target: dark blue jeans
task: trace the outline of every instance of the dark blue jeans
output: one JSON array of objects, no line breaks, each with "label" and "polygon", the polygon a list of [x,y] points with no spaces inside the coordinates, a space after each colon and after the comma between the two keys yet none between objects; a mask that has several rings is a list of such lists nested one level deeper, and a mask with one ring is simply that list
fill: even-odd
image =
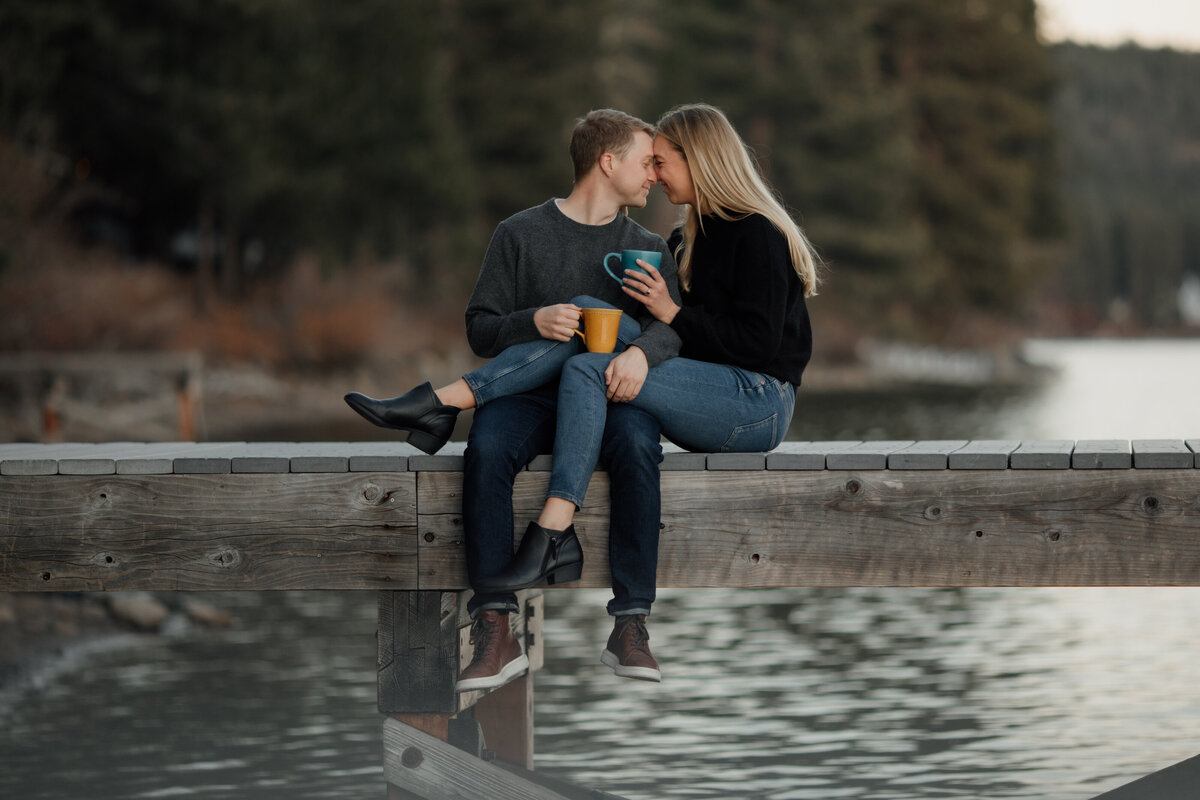
[{"label": "dark blue jeans", "polygon": [[[536,455],[552,453],[555,435],[558,385],[554,383],[534,391],[497,398],[476,409],[465,452],[463,502],[467,569],[472,585],[505,569],[513,554],[514,515],[512,494],[515,477]],[[613,597],[608,606],[609,614],[648,613],[654,600],[661,510],[659,465],[662,461],[659,422],[647,413],[622,403],[611,405],[602,439],[599,464],[609,472],[612,502],[610,511],[609,552]],[[471,614],[487,609],[518,610],[514,593],[476,593],[467,605]]]}]

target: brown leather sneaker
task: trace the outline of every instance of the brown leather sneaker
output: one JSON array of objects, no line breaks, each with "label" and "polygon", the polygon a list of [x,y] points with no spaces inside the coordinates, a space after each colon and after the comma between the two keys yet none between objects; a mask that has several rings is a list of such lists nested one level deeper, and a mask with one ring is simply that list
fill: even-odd
[{"label": "brown leather sneaker", "polygon": [[648,634],[646,628],[644,615],[621,615],[616,618],[614,628],[601,658],[602,663],[612,668],[617,676],[657,682],[661,681],[661,671],[648,646]]},{"label": "brown leather sneaker", "polygon": [[510,628],[508,613],[498,610],[480,611],[473,623],[470,642],[475,646],[473,659],[470,665],[459,674],[455,690],[459,692],[499,687],[528,670],[529,662],[520,645]]}]

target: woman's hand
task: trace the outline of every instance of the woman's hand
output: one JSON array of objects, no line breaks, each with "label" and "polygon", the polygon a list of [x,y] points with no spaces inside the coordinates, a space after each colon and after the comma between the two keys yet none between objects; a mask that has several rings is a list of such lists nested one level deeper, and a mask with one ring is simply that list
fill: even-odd
[{"label": "woman's hand", "polygon": [[562,342],[569,341],[578,327],[582,309],[572,304],[557,304],[543,307],[537,310],[534,315],[534,321],[540,335],[544,338]]},{"label": "woman's hand", "polygon": [[638,346],[630,346],[610,361],[605,373],[607,387],[606,396],[609,401],[623,403],[632,401],[639,393],[645,381],[649,368],[645,354]]},{"label": "woman's hand", "polygon": [[644,305],[655,318],[669,325],[678,312],[680,308],[670,296],[666,283],[657,269],[648,263],[640,259],[636,262],[645,272],[626,270],[622,289],[626,294]]}]

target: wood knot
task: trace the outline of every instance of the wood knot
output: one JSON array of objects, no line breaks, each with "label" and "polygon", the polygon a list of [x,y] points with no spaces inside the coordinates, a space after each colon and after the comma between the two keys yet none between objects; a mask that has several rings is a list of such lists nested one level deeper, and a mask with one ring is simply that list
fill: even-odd
[{"label": "wood knot", "polygon": [[940,520],[943,514],[943,510],[941,506],[934,504],[927,507],[924,511],[925,518],[932,521]]},{"label": "wood knot", "polygon": [[1140,503],[1141,510],[1148,515],[1154,515],[1162,512],[1162,508],[1161,503],[1156,496],[1151,495],[1143,498]]},{"label": "wood knot", "polygon": [[857,479],[851,479],[846,482],[844,488],[845,492],[850,495],[857,495],[861,493],[863,489],[862,483]]},{"label": "wood knot", "polygon": [[230,568],[240,564],[242,557],[239,551],[231,548],[223,548],[207,555],[207,558],[216,565],[222,568]]},{"label": "wood knot", "polygon": [[1051,542],[1056,542],[1060,541],[1062,534],[1060,530],[1056,529],[1050,529],[1046,531],[1046,538]]}]

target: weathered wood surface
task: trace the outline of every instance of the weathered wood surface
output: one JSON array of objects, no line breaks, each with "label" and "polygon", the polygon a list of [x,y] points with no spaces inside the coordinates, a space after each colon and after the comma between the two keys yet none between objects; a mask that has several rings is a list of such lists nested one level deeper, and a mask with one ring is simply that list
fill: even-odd
[{"label": "weathered wood surface", "polygon": [[409,473],[347,473],[341,474],[227,475],[211,474],[175,475],[0,477],[0,591],[57,591],[267,589],[376,589],[413,587],[417,581],[415,497],[416,475]]},{"label": "weathered wood surface", "polygon": [[568,796],[486,761],[465,756],[461,750],[426,733],[392,719],[386,719],[383,724],[384,776],[390,786],[397,787],[410,796],[433,800],[461,800],[465,798],[488,798],[492,800],[568,800]]},{"label": "weathered wood surface", "polygon": [[[659,586],[859,586],[1200,585],[1200,439],[1159,441],[979,441],[790,443],[769,454],[701,454],[669,452],[662,468],[663,520]],[[319,588],[457,590],[467,586],[462,553],[461,444],[438,456],[424,456],[406,445],[371,443],[0,445],[0,590],[247,589]],[[587,559],[581,587],[607,587],[607,475],[597,472],[576,523]],[[515,522],[518,534],[541,506],[551,461],[542,456],[516,481]]]},{"label": "weathered wood surface", "polygon": [[[481,691],[455,693],[454,686],[458,673],[472,662],[473,652],[469,639],[471,621],[465,610],[470,593],[405,591],[384,591],[379,594],[377,638],[378,656],[378,704],[380,712],[387,714],[456,714],[476,704],[486,694]],[[541,669],[544,659],[542,632],[544,605],[540,589],[517,592],[520,611],[509,618],[512,628],[530,662],[530,671]]]}]

